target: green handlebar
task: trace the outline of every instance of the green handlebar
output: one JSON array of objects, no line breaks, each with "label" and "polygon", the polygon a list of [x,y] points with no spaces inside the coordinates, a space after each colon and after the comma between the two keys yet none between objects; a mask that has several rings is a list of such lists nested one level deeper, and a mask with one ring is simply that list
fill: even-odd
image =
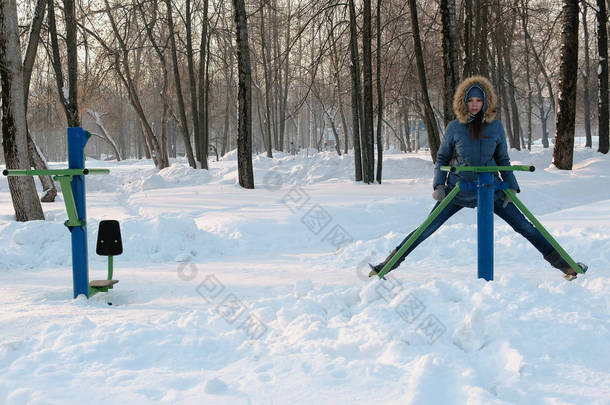
[{"label": "green handlebar", "polygon": [[487,172],[510,171],[527,171],[534,172],[536,167],[528,165],[514,165],[512,166],[456,166],[442,166],[439,168],[443,171],[454,172],[467,172],[480,173]]},{"label": "green handlebar", "polygon": [[6,169],[2,172],[4,176],[40,176],[44,175],[65,176],[85,175],[92,174],[109,174],[111,170],[107,169],[88,169],[76,169],[34,170],[8,170]]}]

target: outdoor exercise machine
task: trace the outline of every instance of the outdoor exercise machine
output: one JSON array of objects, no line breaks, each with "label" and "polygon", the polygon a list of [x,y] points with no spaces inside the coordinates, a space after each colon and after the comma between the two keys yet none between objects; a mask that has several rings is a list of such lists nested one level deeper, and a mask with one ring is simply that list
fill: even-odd
[{"label": "outdoor exercise machine", "polygon": [[109,169],[88,169],[84,167],[85,161],[84,148],[91,134],[79,127],[69,127],[67,131],[68,149],[68,169],[40,170],[3,170],[3,176],[29,176],[52,175],[54,180],[60,183],[63,197],[68,217],[64,224],[71,234],[73,281],[73,292],[74,298],[83,293],[87,298],[99,292],[105,292],[112,288],[119,281],[113,279],[113,256],[123,253],[119,222],[115,220],[105,220],[100,222],[99,226],[96,253],[108,257],[108,272],[106,280],[93,280],[89,282],[86,216],[85,175],[110,174]]},{"label": "outdoor exercise machine", "polygon": [[576,273],[584,273],[586,269],[577,264],[518,198],[514,192],[510,190],[507,182],[499,181],[494,178],[494,173],[505,171],[527,171],[531,172],[535,170],[534,166],[520,165],[513,166],[441,166],[441,170],[451,172],[471,172],[477,174],[477,181],[459,182],[431,213],[428,217],[385,265],[378,274],[381,279],[389,272],[397,261],[461,190],[477,190],[477,230],[478,264],[478,277],[489,281],[493,280],[493,246],[494,196],[496,190],[502,190],[539,231]]}]

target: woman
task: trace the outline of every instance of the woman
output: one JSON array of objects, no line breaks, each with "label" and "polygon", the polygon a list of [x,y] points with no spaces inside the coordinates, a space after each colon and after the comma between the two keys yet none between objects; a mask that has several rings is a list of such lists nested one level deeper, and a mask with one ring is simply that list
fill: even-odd
[{"label": "woman", "polygon": [[[457,119],[449,123],[437,155],[433,184],[434,190],[432,196],[436,201],[435,209],[454,186],[460,181],[467,182],[476,180],[474,172],[462,172],[448,173],[440,170],[441,166],[510,166],[505,133],[502,123],[495,119],[497,103],[497,98],[488,79],[481,76],[473,76],[463,81],[456,91],[453,102],[453,106]],[[495,192],[494,213],[503,219],[517,232],[524,236],[543,256],[552,266],[561,270],[570,281],[576,278],[576,273],[544,237],[525,217],[502,191]],[[464,207],[474,208],[477,204],[476,190],[461,190],[456,196],[400,258],[393,266],[392,270],[398,267],[410,252],[434,232],[453,215]],[[519,186],[512,170],[495,175],[498,181],[500,176],[514,192],[520,192]],[[384,266],[410,237],[414,230],[390,254],[383,262],[371,267],[370,277],[379,273]]]}]

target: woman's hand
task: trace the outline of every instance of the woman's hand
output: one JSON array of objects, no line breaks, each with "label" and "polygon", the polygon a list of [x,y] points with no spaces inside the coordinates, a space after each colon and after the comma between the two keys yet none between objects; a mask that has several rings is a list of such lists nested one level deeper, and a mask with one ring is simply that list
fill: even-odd
[{"label": "woman's hand", "polygon": [[[505,194],[503,198],[502,208],[506,208],[510,202],[511,204],[512,202],[512,201],[510,197],[506,194]],[[518,192],[514,189],[510,188],[508,189],[514,193],[516,193]]]},{"label": "woman's hand", "polygon": [[438,201],[442,201],[445,197],[445,188],[443,185],[440,185],[436,186],[432,194],[433,199],[437,200]]}]

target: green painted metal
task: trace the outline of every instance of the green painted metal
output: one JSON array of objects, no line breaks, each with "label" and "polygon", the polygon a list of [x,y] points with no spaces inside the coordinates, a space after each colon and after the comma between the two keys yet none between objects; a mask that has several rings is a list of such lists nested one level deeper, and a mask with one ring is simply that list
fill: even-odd
[{"label": "green painted metal", "polygon": [[404,253],[427,228],[431,223],[453,199],[460,191],[459,182],[452,190],[430,214],[427,219],[423,222],[405,243],[386,264],[378,274],[378,278],[383,278]]},{"label": "green painted metal", "polygon": [[522,212],[534,225],[551,245],[555,248],[560,255],[570,266],[576,273],[583,273],[581,268],[558,243],[553,237],[534,216],[518,198],[512,190],[506,189],[504,192]]},{"label": "green painted metal", "polygon": [[3,175],[8,176],[31,176],[52,175],[54,180],[60,182],[63,197],[69,219],[65,222],[65,226],[84,226],[86,221],[78,218],[76,206],[72,190],[71,183],[73,176],[95,174],[110,174],[110,169],[86,169],[59,169],[37,170],[21,170],[7,169],[3,170]]},{"label": "green painted metal", "polygon": [[68,216],[68,221],[64,222],[66,226],[83,226],[85,222],[78,217],[76,206],[72,190],[70,183],[72,179],[73,175],[63,175],[59,176],[55,176],[53,180],[59,181],[61,185],[61,189]]},{"label": "green painted metal", "polygon": [[[113,288],[112,284],[111,286],[107,287],[93,287],[89,286],[89,297],[99,292],[107,292],[108,290]],[[108,280],[112,280],[113,276],[113,256],[108,256],[108,273],[107,278]]]},{"label": "green painted metal", "polygon": [[112,280],[113,274],[113,256],[108,256],[108,280]]},{"label": "green painted metal", "polygon": [[5,176],[39,176],[43,175],[64,176],[84,175],[93,174],[107,174],[111,173],[109,169],[88,169],[59,169],[37,170],[15,170],[11,169],[2,171]]},{"label": "green painted metal", "polygon": [[533,171],[535,170],[534,166],[524,165],[515,165],[511,166],[441,166],[441,171],[456,172],[467,172],[480,173],[487,172],[510,171]]}]

